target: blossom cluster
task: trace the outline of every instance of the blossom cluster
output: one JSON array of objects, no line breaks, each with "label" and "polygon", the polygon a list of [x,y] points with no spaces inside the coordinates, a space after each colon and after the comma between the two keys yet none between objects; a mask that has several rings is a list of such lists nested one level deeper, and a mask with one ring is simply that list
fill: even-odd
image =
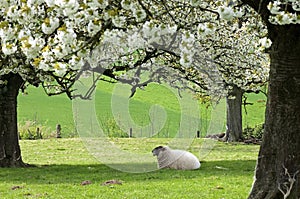
[{"label": "blossom cluster", "polygon": [[269,2],[269,3],[267,7],[272,15],[269,20],[272,23],[280,25],[293,24],[300,24],[300,1],[296,0],[275,0],[277,1]]},{"label": "blossom cluster", "polygon": [[[0,76],[13,71],[22,75],[25,80],[32,75],[40,74],[41,81],[45,74],[49,74],[63,77],[70,71],[79,71],[87,61],[92,69],[99,67],[104,68],[111,68],[116,64],[128,66],[130,70],[134,70],[139,63],[150,72],[158,71],[157,67],[173,69],[174,75],[161,74],[164,80],[174,83],[172,77],[179,76],[183,78],[189,77],[195,82],[206,84],[212,94],[221,89],[220,82],[237,85],[246,89],[252,89],[256,87],[248,82],[262,82],[266,77],[267,67],[261,67],[267,60],[264,50],[270,47],[271,41],[266,38],[267,34],[262,24],[253,19],[253,14],[241,7],[229,5],[220,0],[215,1],[205,0],[201,1],[187,0],[172,0],[164,2],[147,0],[142,1],[134,0],[124,0],[113,2],[106,0],[29,0],[13,1],[5,0],[0,2],[0,15],[3,19],[0,24],[1,57],[8,61],[1,63]],[[160,51],[159,55],[146,59],[150,51]],[[295,1],[287,0],[291,4],[297,9]],[[230,4],[238,2],[234,0]],[[238,18],[243,17],[243,21]]]},{"label": "blossom cluster", "polygon": [[[253,18],[254,12],[244,11],[242,7],[231,7],[218,1],[215,3],[203,1],[196,3],[193,1],[172,1],[165,4],[166,9],[162,13],[158,12],[151,16],[157,20],[147,20],[142,24],[129,32],[123,32],[121,37],[119,31],[114,30],[115,37],[108,40],[111,46],[116,46],[120,54],[125,55],[126,53],[119,42],[129,41],[125,49],[131,51],[142,49],[157,48],[166,52],[171,52],[179,57],[178,62],[165,65],[166,59],[158,60],[161,58],[152,59],[151,63],[160,63],[162,67],[170,67],[181,68],[177,75],[179,77],[182,71],[194,82],[200,82],[208,88],[209,93],[226,93],[226,85],[235,85],[246,90],[258,90],[262,82],[266,82],[268,75],[268,65],[269,61],[265,50],[271,46],[272,42],[267,37],[267,31],[262,22],[257,19]],[[130,56],[122,56],[122,61],[133,65],[137,59]],[[164,80],[174,83],[174,76],[168,75],[171,78],[164,78],[167,76],[163,74]],[[205,7],[210,6],[211,12],[202,12],[198,9]],[[160,12],[159,5],[151,4],[150,11],[153,7]],[[190,13],[183,18],[181,16],[183,12]],[[238,18],[242,17],[247,19],[242,23]],[[124,6],[129,10],[129,3]],[[190,27],[190,24],[199,24],[195,26]],[[215,20],[218,16],[223,20]],[[170,9],[170,13],[165,11]]]},{"label": "blossom cluster", "polygon": [[26,79],[40,71],[48,71],[55,75],[62,76],[69,70],[77,70],[83,65],[84,59],[88,52],[88,41],[101,30],[103,24],[111,18],[109,11],[105,9],[108,7],[108,1],[88,0],[81,1],[73,0],[59,1],[61,0],[39,0],[13,1],[5,0],[0,2],[0,15],[2,19],[0,23],[1,55],[10,61],[1,64],[0,76],[11,71],[12,68]]}]

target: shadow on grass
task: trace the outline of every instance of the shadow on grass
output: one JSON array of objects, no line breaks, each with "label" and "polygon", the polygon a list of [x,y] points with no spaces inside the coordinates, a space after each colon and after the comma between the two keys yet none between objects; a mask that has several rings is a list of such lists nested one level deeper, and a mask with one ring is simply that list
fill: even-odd
[{"label": "shadow on grass", "polygon": [[100,183],[106,181],[106,180],[117,179],[127,182],[133,181],[160,180],[168,180],[176,178],[184,179],[201,178],[208,178],[212,176],[220,177],[229,176],[233,177],[240,176],[249,176],[253,175],[255,164],[255,160],[234,160],[230,161],[215,161],[203,162],[200,169],[196,170],[188,171],[166,169],[145,173],[127,173],[112,169],[105,165],[100,164],[84,165],[37,165],[37,167],[25,168],[0,168],[0,178],[2,182],[18,184],[16,183],[37,184],[78,184],[85,180],[89,180]]}]

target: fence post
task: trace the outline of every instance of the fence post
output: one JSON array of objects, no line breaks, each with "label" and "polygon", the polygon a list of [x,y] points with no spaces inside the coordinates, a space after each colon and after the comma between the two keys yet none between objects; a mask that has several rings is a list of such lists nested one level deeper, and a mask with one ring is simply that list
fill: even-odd
[{"label": "fence post", "polygon": [[37,127],[36,131],[36,135],[37,139],[42,139],[42,134],[39,127]]},{"label": "fence post", "polygon": [[197,138],[198,138],[202,137],[200,135],[200,131],[198,129],[197,134]]},{"label": "fence post", "polygon": [[129,134],[129,138],[132,138],[132,128],[128,129],[130,130]]},{"label": "fence post", "polygon": [[56,129],[56,138],[61,138],[61,125],[59,124],[57,124]]}]

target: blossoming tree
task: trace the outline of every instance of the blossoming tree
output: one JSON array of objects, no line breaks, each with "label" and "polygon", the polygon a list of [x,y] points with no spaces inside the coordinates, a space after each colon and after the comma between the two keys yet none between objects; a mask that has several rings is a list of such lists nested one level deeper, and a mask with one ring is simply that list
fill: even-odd
[{"label": "blossoming tree", "polygon": [[[116,57],[122,57],[123,62],[130,63],[130,59],[126,61],[126,50],[130,49],[129,52],[138,50],[141,56],[136,59],[143,59],[143,54],[145,54],[153,49],[157,50],[161,53],[153,54],[152,63],[158,63],[163,67],[159,72],[164,81],[169,83],[184,78],[192,83],[194,90],[203,92],[203,90],[212,95],[227,96],[228,108],[227,139],[231,141],[238,141],[242,135],[242,123],[241,114],[242,94],[246,91],[257,91],[260,85],[266,81],[268,70],[266,66],[268,62],[268,58],[263,51],[272,43],[266,38],[267,30],[260,20],[252,17],[256,14],[251,10],[239,8],[232,10],[225,7],[220,7],[218,2],[203,1],[204,5],[200,6],[198,2],[184,1],[159,1],[155,2],[151,1],[122,1],[123,15],[115,15],[116,21],[124,21],[133,20],[125,16],[138,16],[136,12],[140,13],[134,26],[128,26],[124,22],[118,24],[119,30],[115,30],[107,31],[106,44],[113,46],[118,50],[113,52]],[[143,68],[148,70],[156,64],[141,63],[137,62],[130,65],[134,65],[149,64]],[[173,76],[168,71],[168,75],[163,74],[165,68],[172,69]],[[233,12],[231,17],[227,15],[229,11]],[[256,29],[252,28],[253,24],[256,24]],[[231,18],[231,23],[226,21]]]},{"label": "blossoming tree", "polygon": [[[78,1],[72,0],[68,1],[52,0],[18,0],[16,1],[0,1],[0,40],[1,44],[0,57],[0,167],[13,166],[26,166],[22,160],[18,141],[17,126],[17,117],[16,113],[17,97],[20,89],[24,89],[29,84],[36,86],[42,85],[47,93],[50,95],[65,93],[71,98],[72,86],[78,75],[80,75],[79,69],[83,67],[86,58],[90,51],[99,41],[105,29],[113,28],[113,16],[115,4],[108,4],[108,1]],[[104,70],[104,74],[110,75],[113,73]],[[90,64],[94,61],[89,60]]]},{"label": "blossoming tree", "polygon": [[[256,66],[261,64],[263,59],[259,55],[260,48],[267,48],[270,56],[270,79],[264,138],[260,151],[256,171],[256,178],[249,198],[300,198],[299,170],[300,158],[299,152],[300,148],[299,125],[300,121],[300,69],[300,59],[298,55],[300,51],[299,18],[300,5],[298,0],[241,0],[217,1],[205,0],[201,1],[189,0],[160,1],[140,0],[135,1],[77,0],[22,0],[18,1],[0,1],[0,32],[1,44],[0,61],[0,166],[23,166],[23,164],[17,139],[16,112],[16,97],[20,88],[26,87],[27,83],[34,85],[42,84],[49,94],[67,93],[71,97],[72,86],[77,77],[86,69],[103,74],[114,76],[113,72],[121,66],[128,69],[137,68],[133,75],[122,80],[133,85],[133,92],[138,87],[146,85],[149,81],[141,81],[139,75],[143,70],[151,71],[150,79],[158,81],[162,79],[170,80],[174,78],[179,81],[185,78],[189,79],[193,86],[186,84],[188,88],[203,87],[213,93],[223,90],[225,79],[229,89],[242,86],[245,90],[252,85],[246,82],[255,82],[257,75],[262,72],[263,68],[249,72]],[[257,34],[253,40],[249,39],[253,34]],[[176,87],[176,81],[169,81]],[[242,76],[243,81],[235,79]]]},{"label": "blossoming tree", "polygon": [[[243,19],[243,13],[256,12],[249,18],[261,20],[268,33],[268,39],[264,39],[260,40],[262,46],[267,47],[270,58],[270,73],[264,138],[260,150],[256,170],[254,183],[249,198],[300,198],[300,192],[299,173],[300,157],[299,153],[300,145],[299,127],[300,119],[300,108],[299,104],[300,98],[300,36],[299,32],[300,14],[300,2],[296,0],[262,0],[258,1],[248,0],[242,0],[238,1],[162,1],[163,8],[153,6],[149,1],[141,1],[144,8],[144,15],[148,15],[151,20],[153,13],[166,9],[165,13],[172,19],[174,23],[186,22],[183,26],[193,25],[193,27],[199,23],[189,23],[191,18],[204,19],[201,24],[205,24],[206,15],[217,15],[216,21],[221,20],[226,20],[234,29],[234,21],[236,17]],[[189,67],[194,60],[193,57],[196,53],[191,50],[189,41],[193,41],[193,39],[184,39],[181,48],[181,66]],[[190,7],[186,5],[194,5],[198,10],[197,15],[191,14],[191,10],[183,10]],[[259,25],[250,21],[249,29],[259,29]],[[168,5],[173,3],[178,5],[168,10]],[[206,29],[210,31],[211,24],[207,24]],[[188,34],[187,38],[193,38],[192,34]],[[170,21],[162,16],[161,20]],[[230,39],[230,37],[224,37],[223,40]],[[175,15],[177,10],[181,15]]]},{"label": "blossoming tree", "polygon": [[[249,17],[249,34],[256,29],[260,32],[260,27],[266,28],[268,39],[262,38],[258,41],[267,49],[270,56],[270,79],[266,115],[265,132],[258,159],[254,183],[249,198],[299,198],[300,194],[299,171],[300,156],[298,152],[300,148],[299,126],[300,118],[300,94],[299,90],[300,84],[300,59],[298,55],[300,51],[299,19],[300,3],[295,0],[265,0],[255,1],[251,0],[221,1],[140,1],[136,3],[129,3],[132,1],[123,1],[123,8],[135,16],[140,16],[139,20],[147,19],[148,23],[143,23],[143,33],[148,39],[145,45],[154,44],[162,49],[166,46],[173,50],[171,54],[180,55],[180,65],[185,68],[179,72],[186,74],[191,65],[199,65],[208,66],[199,60],[207,60],[205,51],[200,51],[203,44],[195,48],[195,37],[193,27],[199,27],[201,33],[217,32],[216,25],[206,20],[215,17],[215,23],[221,22],[225,25],[232,26],[233,32],[238,23],[234,23],[237,18]],[[167,46],[164,38],[169,37],[177,24],[181,24],[176,29],[183,29],[182,38],[178,44],[174,39]],[[197,71],[202,70],[202,74],[194,76],[196,82],[206,73],[205,69],[199,67]],[[220,37],[219,40],[239,40],[230,34],[226,37]],[[171,45],[181,46],[177,53]],[[139,40],[139,34],[135,34],[134,38]],[[246,57],[256,54],[247,53]],[[220,59],[229,59],[226,55]],[[160,13],[157,18],[153,13]],[[236,48],[232,54],[239,52]],[[156,21],[165,22],[170,26]],[[193,6],[198,12],[193,12]],[[214,90],[216,83],[210,89]],[[144,45],[142,41],[137,45]],[[131,42],[135,48],[137,44]],[[140,6],[143,9],[135,9]],[[196,23],[193,19],[199,19]],[[249,46],[253,45],[250,40]],[[212,35],[217,37],[218,33]],[[173,68],[177,69],[175,64]]]}]

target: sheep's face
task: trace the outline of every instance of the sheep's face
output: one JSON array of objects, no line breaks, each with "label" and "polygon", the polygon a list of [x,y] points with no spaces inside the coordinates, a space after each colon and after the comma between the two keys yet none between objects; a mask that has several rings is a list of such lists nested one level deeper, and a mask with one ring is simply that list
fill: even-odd
[{"label": "sheep's face", "polygon": [[159,147],[154,148],[152,151],[153,156],[158,156],[160,152],[165,150],[165,147],[161,146],[157,146]]}]

